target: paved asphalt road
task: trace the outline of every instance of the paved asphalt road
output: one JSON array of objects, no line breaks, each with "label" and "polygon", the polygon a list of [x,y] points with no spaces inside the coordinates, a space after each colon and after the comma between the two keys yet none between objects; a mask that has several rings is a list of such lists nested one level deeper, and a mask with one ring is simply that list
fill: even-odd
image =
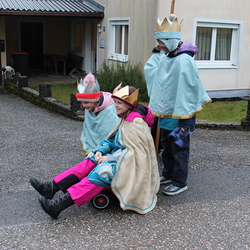
[{"label": "paved asphalt road", "polygon": [[38,195],[29,184],[29,177],[35,177],[43,181],[48,180],[57,174],[81,161],[84,157],[80,148],[79,139],[82,128],[82,122],[71,120],[35,106],[16,96],[1,94],[0,99],[0,164],[1,168],[0,177],[0,249],[111,249],[172,249],[177,250],[188,249],[192,250],[197,249],[250,249],[250,131],[227,131],[198,129],[192,134],[191,143],[191,152],[188,191],[173,197],[165,196],[160,190],[158,197],[157,208],[145,215],[141,215],[128,211],[122,211],[117,204],[103,210],[96,210],[90,202],[79,208],[73,206],[62,212],[57,220],[51,219],[40,207],[38,200]]}]

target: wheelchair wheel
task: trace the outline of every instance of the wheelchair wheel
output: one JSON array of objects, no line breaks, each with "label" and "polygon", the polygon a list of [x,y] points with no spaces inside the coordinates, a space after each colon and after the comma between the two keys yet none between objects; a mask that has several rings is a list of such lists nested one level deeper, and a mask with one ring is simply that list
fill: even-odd
[{"label": "wheelchair wheel", "polygon": [[102,193],[101,193],[97,195],[92,199],[92,204],[98,209],[103,209],[107,207],[108,206],[110,201],[108,196]]}]

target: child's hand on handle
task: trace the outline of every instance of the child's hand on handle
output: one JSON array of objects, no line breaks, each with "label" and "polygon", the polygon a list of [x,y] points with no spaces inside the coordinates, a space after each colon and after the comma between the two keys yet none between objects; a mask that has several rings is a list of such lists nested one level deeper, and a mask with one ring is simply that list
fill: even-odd
[{"label": "child's hand on handle", "polygon": [[108,160],[108,156],[102,156],[102,152],[98,151],[95,153],[95,159],[98,163],[99,164],[103,162],[107,162]]}]

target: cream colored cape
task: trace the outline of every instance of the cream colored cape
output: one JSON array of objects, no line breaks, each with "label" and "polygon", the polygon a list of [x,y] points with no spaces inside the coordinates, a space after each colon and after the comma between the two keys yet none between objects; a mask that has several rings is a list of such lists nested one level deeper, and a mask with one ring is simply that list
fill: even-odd
[{"label": "cream colored cape", "polygon": [[111,183],[111,187],[113,192],[120,201],[120,205],[123,210],[132,210],[138,212],[136,213],[144,214],[152,210],[155,206],[157,201],[157,197],[156,195],[159,190],[160,181],[159,180],[159,173],[153,140],[147,123],[141,118],[135,118],[133,122],[125,121],[121,119],[118,126],[112,131],[108,137],[111,138],[116,132],[119,126],[120,127],[119,140],[122,146],[126,148],[120,157],[117,163],[117,171]]}]

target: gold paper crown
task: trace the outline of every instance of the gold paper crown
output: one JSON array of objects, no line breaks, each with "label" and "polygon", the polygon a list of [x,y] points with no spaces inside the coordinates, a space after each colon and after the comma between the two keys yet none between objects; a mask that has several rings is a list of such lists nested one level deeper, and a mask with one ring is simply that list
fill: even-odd
[{"label": "gold paper crown", "polygon": [[126,103],[131,105],[135,107],[138,103],[138,101],[139,89],[137,89],[131,94],[129,94],[129,85],[125,86],[126,87],[121,88],[122,83],[121,83],[113,90],[112,97],[120,99]]},{"label": "gold paper crown", "polygon": [[166,17],[161,21],[160,26],[156,20],[156,32],[161,32],[172,31],[176,31],[180,32],[180,26],[178,22],[177,18],[174,19],[171,25]]}]

